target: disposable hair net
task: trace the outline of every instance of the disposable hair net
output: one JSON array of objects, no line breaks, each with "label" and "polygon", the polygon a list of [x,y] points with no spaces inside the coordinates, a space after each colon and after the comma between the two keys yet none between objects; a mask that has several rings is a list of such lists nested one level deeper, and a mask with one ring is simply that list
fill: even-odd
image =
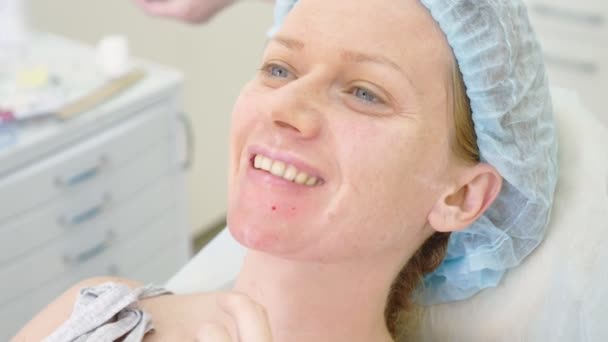
[{"label": "disposable hair net", "polygon": [[[496,286],[507,270],[520,264],[542,241],[549,220],[557,178],[557,142],[550,94],[540,46],[529,20],[525,6],[520,0],[420,0],[444,32],[456,58],[467,89],[481,160],[494,166],[503,177],[503,187],[497,199],[485,214],[464,231],[453,233],[449,241],[446,258],[437,270],[425,277],[424,285],[417,291],[416,299],[423,304],[434,304],[466,299],[485,288]],[[298,0],[276,0],[275,25],[270,31],[271,35],[277,32],[287,14]]]}]

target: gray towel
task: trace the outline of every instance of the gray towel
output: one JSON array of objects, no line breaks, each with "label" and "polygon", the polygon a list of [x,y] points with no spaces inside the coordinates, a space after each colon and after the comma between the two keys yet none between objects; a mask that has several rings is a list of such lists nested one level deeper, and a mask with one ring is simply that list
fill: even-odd
[{"label": "gray towel", "polygon": [[58,328],[53,334],[42,341],[45,342],[111,342],[121,338],[126,342],[140,342],[147,333],[153,330],[151,316],[138,307],[138,301],[142,299],[164,295],[171,293],[165,289],[151,285],[131,290],[127,285],[112,283],[105,283],[98,286],[82,289],[74,305],[74,310],[69,319]]}]

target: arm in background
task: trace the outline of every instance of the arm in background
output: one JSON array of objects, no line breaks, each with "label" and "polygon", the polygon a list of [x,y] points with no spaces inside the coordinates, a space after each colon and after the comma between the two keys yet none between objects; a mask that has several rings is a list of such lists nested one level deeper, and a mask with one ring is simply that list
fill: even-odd
[{"label": "arm in background", "polygon": [[[198,23],[205,23],[222,10],[235,2],[235,0],[135,0],[136,4],[149,14],[157,16],[167,17],[176,19],[193,24]],[[274,0],[264,0],[268,2],[274,2]]]}]

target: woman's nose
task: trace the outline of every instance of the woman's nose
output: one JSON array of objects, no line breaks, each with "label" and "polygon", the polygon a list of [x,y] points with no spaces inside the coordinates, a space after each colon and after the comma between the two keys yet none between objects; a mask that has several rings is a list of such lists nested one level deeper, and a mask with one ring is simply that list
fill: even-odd
[{"label": "woman's nose", "polygon": [[307,139],[313,138],[319,134],[322,128],[322,118],[320,105],[323,101],[321,92],[315,89],[320,89],[312,84],[296,83],[301,81],[297,80],[279,89],[279,93],[274,94],[274,99],[272,107],[270,111],[270,118],[274,126],[290,134],[293,134],[300,138]]}]

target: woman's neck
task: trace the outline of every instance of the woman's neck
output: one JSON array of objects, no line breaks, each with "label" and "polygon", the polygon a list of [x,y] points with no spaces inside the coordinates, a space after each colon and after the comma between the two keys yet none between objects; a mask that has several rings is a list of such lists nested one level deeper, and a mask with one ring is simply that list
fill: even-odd
[{"label": "woman's neck", "polygon": [[385,324],[384,311],[391,284],[399,269],[400,265],[395,264],[396,257],[359,260],[352,262],[330,264],[303,262],[280,258],[260,252],[250,251],[245,259],[244,264],[233,290],[247,294],[266,308],[275,342],[289,342],[312,341],[318,342],[331,341],[367,342],[372,341],[392,341]]}]

